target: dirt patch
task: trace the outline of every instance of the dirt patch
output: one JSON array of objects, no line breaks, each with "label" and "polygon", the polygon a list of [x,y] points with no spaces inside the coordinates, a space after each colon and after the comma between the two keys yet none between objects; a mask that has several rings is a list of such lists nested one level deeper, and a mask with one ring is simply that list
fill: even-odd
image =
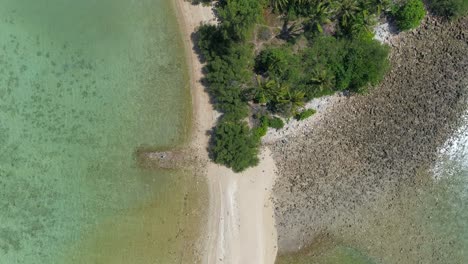
[{"label": "dirt patch", "polygon": [[437,149],[445,142],[456,127],[462,112],[466,109],[468,90],[468,18],[463,19],[455,23],[444,22],[430,17],[418,30],[401,34],[393,40],[391,58],[392,68],[381,85],[365,96],[354,96],[339,103],[324,114],[323,122],[308,133],[290,136],[287,140],[278,141],[271,146],[280,175],[274,188],[280,252],[294,251],[311,242],[320,234],[327,233],[327,226],[337,222],[345,223],[362,207],[377,200],[379,196],[398,191],[399,186],[416,184],[418,172],[427,170],[436,159]]}]

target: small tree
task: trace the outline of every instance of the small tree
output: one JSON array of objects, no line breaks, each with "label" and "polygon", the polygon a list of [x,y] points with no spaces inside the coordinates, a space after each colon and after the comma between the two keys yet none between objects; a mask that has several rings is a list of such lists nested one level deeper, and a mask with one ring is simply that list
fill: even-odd
[{"label": "small tree", "polygon": [[395,16],[397,25],[400,30],[407,30],[412,29],[418,27],[421,21],[425,16],[426,13],[423,2],[420,0],[409,0],[399,8],[396,12]]},{"label": "small tree", "polygon": [[317,112],[313,109],[308,109],[306,110],[305,110],[295,115],[296,120],[300,121],[308,118],[316,113]]},{"label": "small tree", "polygon": [[284,127],[284,123],[282,119],[278,117],[273,117],[268,120],[268,126],[275,129],[280,129]]},{"label": "small tree", "polygon": [[329,5],[323,2],[317,2],[316,7],[312,9],[308,16],[306,24],[306,28],[313,34],[319,33],[323,33],[323,27],[321,27],[325,24],[330,24],[331,22],[330,17],[332,13],[332,11]]},{"label": "small tree", "polygon": [[233,170],[233,171],[238,172],[245,170],[246,168],[254,166],[258,164],[258,145],[259,139],[255,138],[244,121],[231,121],[221,120],[215,129],[214,134],[214,143],[211,149],[211,153],[216,163],[225,165]]}]

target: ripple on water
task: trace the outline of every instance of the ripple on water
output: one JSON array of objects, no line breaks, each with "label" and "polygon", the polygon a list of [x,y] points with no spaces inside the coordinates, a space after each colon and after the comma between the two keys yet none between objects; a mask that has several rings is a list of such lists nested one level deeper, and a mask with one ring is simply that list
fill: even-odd
[{"label": "ripple on water", "polygon": [[[156,260],[166,263],[179,262],[183,255],[188,258],[193,236],[197,232],[189,225],[198,219],[192,209],[197,206],[198,193],[187,186],[200,187],[190,173],[142,170],[134,164],[134,151],[141,146],[166,146],[185,141],[190,113],[190,102],[181,41],[176,36],[177,25],[168,1],[150,0],[133,1],[121,0],[55,0],[35,1],[0,0],[0,260],[1,264],[58,263],[69,263],[71,257],[77,263],[118,263],[115,252],[121,252],[120,261],[136,258],[138,263],[152,263]],[[143,241],[151,241],[143,251],[136,248]]]}]

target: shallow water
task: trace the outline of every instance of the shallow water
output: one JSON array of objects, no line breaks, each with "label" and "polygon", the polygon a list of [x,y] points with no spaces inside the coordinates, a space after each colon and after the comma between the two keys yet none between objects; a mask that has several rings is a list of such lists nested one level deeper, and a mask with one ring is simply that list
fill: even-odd
[{"label": "shallow water", "polygon": [[163,147],[179,145],[185,141],[190,123],[190,98],[182,45],[173,11],[168,0],[80,0],[0,0],[0,263],[155,263],[171,263],[190,253],[184,248],[195,231],[186,226],[197,217],[185,216],[195,205],[199,195],[187,186],[196,186],[195,179],[182,172],[149,171],[137,168],[134,153],[140,147]]},{"label": "shallow water", "polygon": [[438,160],[432,169],[422,170],[415,177],[414,182],[400,188],[394,192],[382,195],[376,202],[364,207],[355,213],[350,219],[338,219],[329,229],[329,233],[301,252],[279,256],[277,264],[315,263],[319,264],[348,263],[362,264],[371,263],[414,263],[455,264],[468,263],[468,165],[467,161],[468,153],[468,114],[462,118],[461,126],[440,150]]}]

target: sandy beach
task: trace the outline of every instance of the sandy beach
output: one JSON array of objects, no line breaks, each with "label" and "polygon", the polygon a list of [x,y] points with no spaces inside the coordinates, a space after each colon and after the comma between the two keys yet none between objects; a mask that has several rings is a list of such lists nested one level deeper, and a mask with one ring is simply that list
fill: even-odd
[{"label": "sandy beach", "polygon": [[192,34],[201,23],[216,23],[212,8],[208,6],[197,5],[181,0],[174,0],[176,11],[183,35],[186,51],[191,80],[191,89],[194,118],[193,138],[191,145],[205,165],[204,172],[207,176],[209,188],[209,212],[205,234],[203,238],[204,247],[202,254],[202,263],[240,263],[245,264],[274,263],[277,250],[277,237],[274,219],[274,211],[271,196],[271,192],[276,176],[276,167],[269,148],[263,148],[258,166],[237,174],[226,168],[209,161],[207,149],[209,138],[208,132],[213,128],[220,113],[215,111],[209,101],[209,97],[200,81],[202,77],[202,65],[196,52],[192,38]]}]

